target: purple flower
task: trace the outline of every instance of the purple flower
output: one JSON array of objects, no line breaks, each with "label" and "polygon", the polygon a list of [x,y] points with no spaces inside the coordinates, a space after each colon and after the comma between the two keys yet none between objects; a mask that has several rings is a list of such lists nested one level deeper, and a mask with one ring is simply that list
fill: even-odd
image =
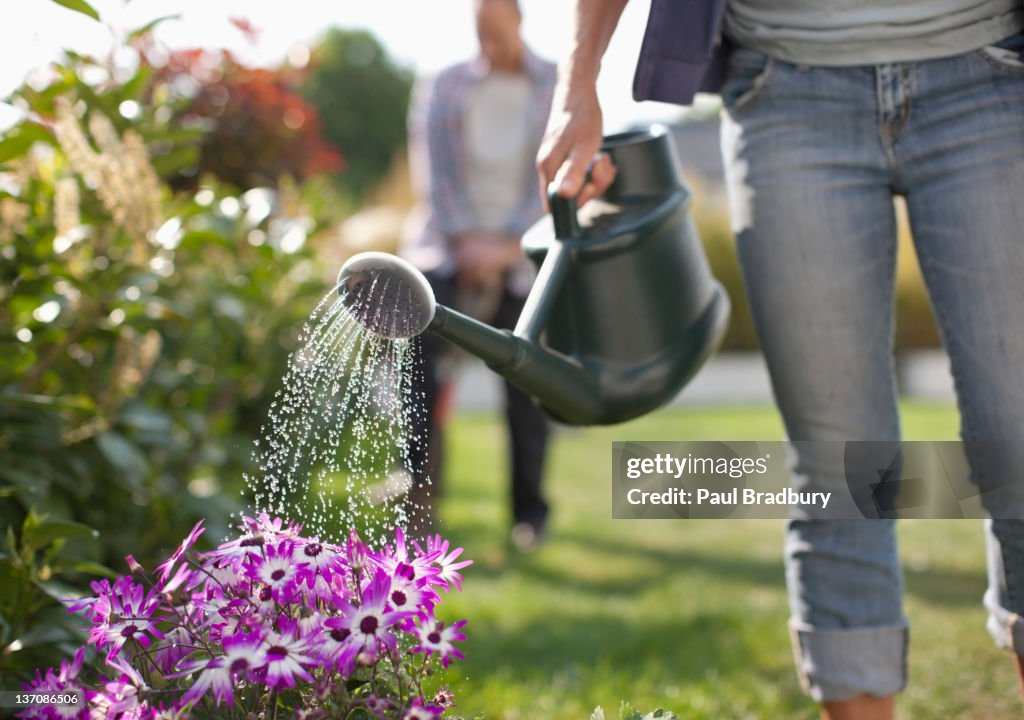
[{"label": "purple flower", "polygon": [[[126,642],[132,640],[148,648],[151,643],[149,635],[160,639],[164,637],[156,624],[165,618],[154,617],[162,602],[154,589],[146,593],[143,587],[135,583],[126,575],[116,580],[113,586],[101,587],[101,595],[92,604],[94,629],[90,632],[89,642],[100,649],[110,646],[107,658],[117,655]],[[102,609],[107,611],[102,615],[98,612]]]},{"label": "purple flower", "polygon": [[146,683],[139,671],[134,667],[129,659],[122,656],[106,657],[106,665],[119,673],[118,677],[133,684],[137,687],[145,687]]},{"label": "purple flower", "polygon": [[203,520],[199,520],[180,545],[174,552],[169,559],[156,568],[159,575],[160,582],[163,583],[170,577],[176,564],[194,544],[199,537],[203,534],[205,528],[202,528]]},{"label": "purple flower", "polygon": [[266,685],[279,688],[296,686],[296,677],[306,681],[312,681],[312,677],[303,666],[316,666],[316,662],[309,654],[312,649],[309,640],[298,636],[296,627],[289,625],[280,632],[270,631],[264,639],[261,646],[266,658]]},{"label": "purple flower", "polygon": [[126,718],[137,717],[143,706],[139,696],[140,687],[133,679],[126,675],[123,675],[118,679],[104,683],[102,691],[95,696],[90,703],[93,712],[91,717],[112,718]]},{"label": "purple flower", "polygon": [[261,511],[255,519],[243,516],[242,521],[242,528],[247,532],[254,535],[264,535],[277,540],[294,540],[300,537],[302,525],[291,522],[283,529],[284,522],[282,518],[278,517],[271,519],[267,513]]},{"label": "purple flower", "polygon": [[204,576],[198,571],[186,564],[182,564],[169,579],[161,583],[160,588],[161,594],[173,594],[180,588],[184,588],[185,591],[191,590],[203,580]]},{"label": "purple flower", "polygon": [[412,648],[412,652],[423,652],[429,655],[436,653],[438,654],[444,667],[448,667],[451,657],[460,659],[464,657],[461,652],[456,649],[452,642],[466,640],[465,635],[459,631],[467,622],[462,620],[447,628],[444,622],[431,618],[415,628],[415,633],[420,643]]},{"label": "purple flower", "polygon": [[83,698],[83,702],[77,705],[59,706],[41,706],[28,708],[16,716],[24,720],[77,720],[88,717],[88,709],[84,700],[86,695],[83,686],[78,682],[77,677],[83,665],[85,649],[80,647],[71,661],[63,660],[58,672],[54,673],[53,669],[47,669],[45,675],[36,672],[36,680],[22,684],[22,689],[29,692],[47,694],[77,693]]},{"label": "purple flower", "polygon": [[453,693],[448,685],[443,685],[436,691],[433,702],[436,705],[446,709],[456,705],[454,693]]},{"label": "purple flower", "polygon": [[92,623],[102,622],[110,614],[110,596],[112,591],[109,580],[105,579],[91,582],[90,587],[96,595],[84,597],[68,602],[68,612],[77,612],[82,611],[86,619]]},{"label": "purple flower", "polygon": [[352,671],[353,663],[361,648],[355,641],[349,628],[350,624],[346,618],[332,617],[323,621],[319,631],[311,635],[318,638],[316,652],[317,656],[323,660],[325,666],[336,669],[339,673],[347,674]]},{"label": "purple flower", "polygon": [[414,613],[388,610],[388,602],[391,586],[391,578],[385,573],[378,569],[369,585],[362,591],[360,604],[357,608],[342,602],[342,617],[332,619],[330,623],[333,628],[348,630],[351,636],[351,641],[359,651],[375,655],[382,649],[395,649],[397,640],[390,629]]},{"label": "purple flower", "polygon": [[417,579],[414,567],[401,562],[396,568],[391,580],[391,586],[388,597],[390,606],[397,611],[421,612],[425,615],[429,615],[440,598],[435,591],[427,585],[428,579],[424,577]]},{"label": "purple flower", "polygon": [[276,601],[282,602],[282,598],[293,585],[297,570],[294,557],[294,544],[290,542],[283,542],[278,545],[266,545],[266,556],[253,558],[245,571],[252,580],[262,583],[264,587],[270,588]]},{"label": "purple flower", "polygon": [[343,574],[347,571],[344,561],[335,547],[314,539],[300,545],[295,551],[295,559],[298,564],[297,582],[304,583],[311,590],[318,588],[329,595],[331,582],[334,575]]},{"label": "purple flower", "polygon": [[254,672],[267,664],[268,660],[265,650],[264,639],[256,634],[240,634],[223,638],[222,646],[225,654],[201,660],[186,663],[181,672],[169,677],[179,677],[192,673],[199,672],[182,699],[183,705],[190,706],[199,701],[205,693],[211,689],[217,706],[223,702],[232,707],[234,703],[235,682],[254,679]]},{"label": "purple flower", "polygon": [[385,698],[379,698],[376,694],[372,694],[364,700],[364,705],[365,709],[374,715],[379,718],[384,718],[386,712],[392,707],[392,703]]},{"label": "purple flower", "polygon": [[[266,713],[270,689],[292,716],[322,719],[328,707],[360,708],[380,718],[433,719],[454,702],[447,688],[428,698],[420,697],[421,663],[406,651],[438,656],[442,666],[463,655],[455,647],[465,620],[448,627],[433,618],[441,587],[460,587],[461,548],[451,551],[438,535],[428,540],[426,552],[397,528],[393,544],[378,552],[367,547],[352,530],[343,546],[300,536],[301,527],[263,514],[242,520],[244,536],[197,557],[199,564],[187,559],[204,528],[198,522],[174,553],[151,576],[129,555],[130,576],[93,582],[93,596],[68,602],[70,610],[83,613],[92,626],[88,642],[106,653],[100,683],[89,688],[78,679],[85,648],[70,661],[36,676],[29,688],[43,692],[77,690],[87,702],[88,710],[45,708],[25,710],[19,717],[30,720],[172,720],[198,713],[230,714],[239,701],[238,688],[246,690],[247,712]],[[375,684],[352,698],[344,689],[355,678],[372,677]],[[147,686],[152,672],[158,672],[169,683],[157,689]]]},{"label": "purple flower", "polygon": [[417,543],[417,550],[423,555],[432,557],[432,562],[440,569],[436,577],[445,588],[450,590],[453,585],[461,590],[462,575],[456,571],[473,564],[472,560],[466,560],[459,562],[454,562],[463,552],[463,548],[456,548],[448,554],[449,542],[438,535],[427,538],[427,549],[425,553]]},{"label": "purple flower", "polygon": [[431,564],[437,555],[433,553],[424,554],[420,553],[415,558],[411,556],[408,550],[404,533],[401,527],[395,529],[395,547],[388,545],[383,553],[372,553],[372,557],[378,565],[390,574],[394,574],[397,568],[403,564],[413,568],[416,578],[431,577],[438,574],[439,570]]},{"label": "purple flower", "polygon": [[251,557],[258,556],[267,539],[261,534],[250,534],[222,544],[204,555],[204,565],[208,570],[212,566],[222,567],[229,566],[237,569]]},{"label": "purple flower", "polygon": [[349,566],[358,576],[367,565],[370,555],[369,549],[360,539],[357,532],[353,529],[349,533],[345,546],[344,554],[347,560]]},{"label": "purple flower", "polygon": [[430,720],[439,716],[444,712],[444,708],[432,705],[426,705],[421,697],[415,698],[410,706],[402,716],[402,720]]},{"label": "purple flower", "polygon": [[223,559],[210,559],[208,555],[204,560],[203,567],[207,574],[206,589],[222,596],[225,591],[235,591],[248,590],[249,580],[243,571],[243,564],[251,554],[255,559],[259,554],[246,550],[245,554],[233,560],[229,558]]},{"label": "purple flower", "polygon": [[174,628],[165,634],[165,641],[156,648],[153,654],[153,661],[159,670],[166,675],[172,673],[182,659],[193,652],[194,640],[190,631],[182,625]]}]

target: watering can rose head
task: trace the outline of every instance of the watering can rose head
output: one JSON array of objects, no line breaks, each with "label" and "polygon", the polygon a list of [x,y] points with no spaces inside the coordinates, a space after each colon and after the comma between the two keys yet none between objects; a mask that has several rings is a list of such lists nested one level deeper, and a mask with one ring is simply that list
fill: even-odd
[{"label": "watering can rose head", "polygon": [[94,595],[68,603],[71,611],[81,613],[91,626],[88,644],[100,652],[100,683],[88,684],[80,678],[86,647],[56,670],[50,669],[22,687],[28,692],[78,698],[73,706],[39,706],[22,711],[20,718],[123,718],[188,717],[200,706],[204,717],[273,714],[281,706],[312,719],[346,717],[357,707],[376,717],[436,717],[454,702],[444,686],[428,697],[422,691],[427,675],[463,656],[455,644],[465,639],[462,621],[449,625],[436,616],[444,594],[462,586],[461,570],[471,563],[439,536],[411,542],[398,527],[391,543],[378,551],[365,545],[354,532],[340,545],[301,535],[301,527],[264,516],[243,519],[243,535],[203,554],[191,549],[204,530],[198,523],[172,555],[150,575],[132,559],[132,575],[92,583]]},{"label": "watering can rose head", "polygon": [[396,256],[381,252],[364,252],[354,256],[343,265],[338,277],[337,290],[344,304],[362,325],[375,334],[392,339],[409,338],[424,332],[434,317],[436,306],[433,292],[426,278],[408,262]]}]

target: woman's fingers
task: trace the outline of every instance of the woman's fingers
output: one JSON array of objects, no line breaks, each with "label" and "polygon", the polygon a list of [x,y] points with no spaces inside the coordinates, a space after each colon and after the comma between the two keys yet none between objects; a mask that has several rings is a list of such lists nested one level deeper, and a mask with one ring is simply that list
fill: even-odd
[{"label": "woman's fingers", "polygon": [[603,195],[615,178],[617,170],[608,154],[602,152],[594,156],[587,179],[580,191],[576,203],[581,206],[591,199]]}]

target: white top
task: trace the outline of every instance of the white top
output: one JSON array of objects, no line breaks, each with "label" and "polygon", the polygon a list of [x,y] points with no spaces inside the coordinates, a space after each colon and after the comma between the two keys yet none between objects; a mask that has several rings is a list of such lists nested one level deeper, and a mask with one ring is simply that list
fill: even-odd
[{"label": "white top", "polygon": [[530,80],[525,74],[491,72],[477,83],[468,99],[464,135],[468,197],[482,230],[499,231],[505,228],[520,202],[525,173],[531,169],[534,150],[529,112],[532,88]]}]

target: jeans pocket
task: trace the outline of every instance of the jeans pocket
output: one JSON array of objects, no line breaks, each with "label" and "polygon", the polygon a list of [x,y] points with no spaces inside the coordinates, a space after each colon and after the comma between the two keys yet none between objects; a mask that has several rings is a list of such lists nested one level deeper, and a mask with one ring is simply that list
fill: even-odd
[{"label": "jeans pocket", "polygon": [[994,44],[986,46],[977,51],[978,55],[990,66],[1002,73],[1014,77],[1024,78],[1024,31]]},{"label": "jeans pocket", "polygon": [[720,92],[723,104],[730,113],[741,112],[751,106],[764,92],[768,86],[775,66],[774,59],[763,53],[745,48],[736,48],[729,54],[726,76]]}]

